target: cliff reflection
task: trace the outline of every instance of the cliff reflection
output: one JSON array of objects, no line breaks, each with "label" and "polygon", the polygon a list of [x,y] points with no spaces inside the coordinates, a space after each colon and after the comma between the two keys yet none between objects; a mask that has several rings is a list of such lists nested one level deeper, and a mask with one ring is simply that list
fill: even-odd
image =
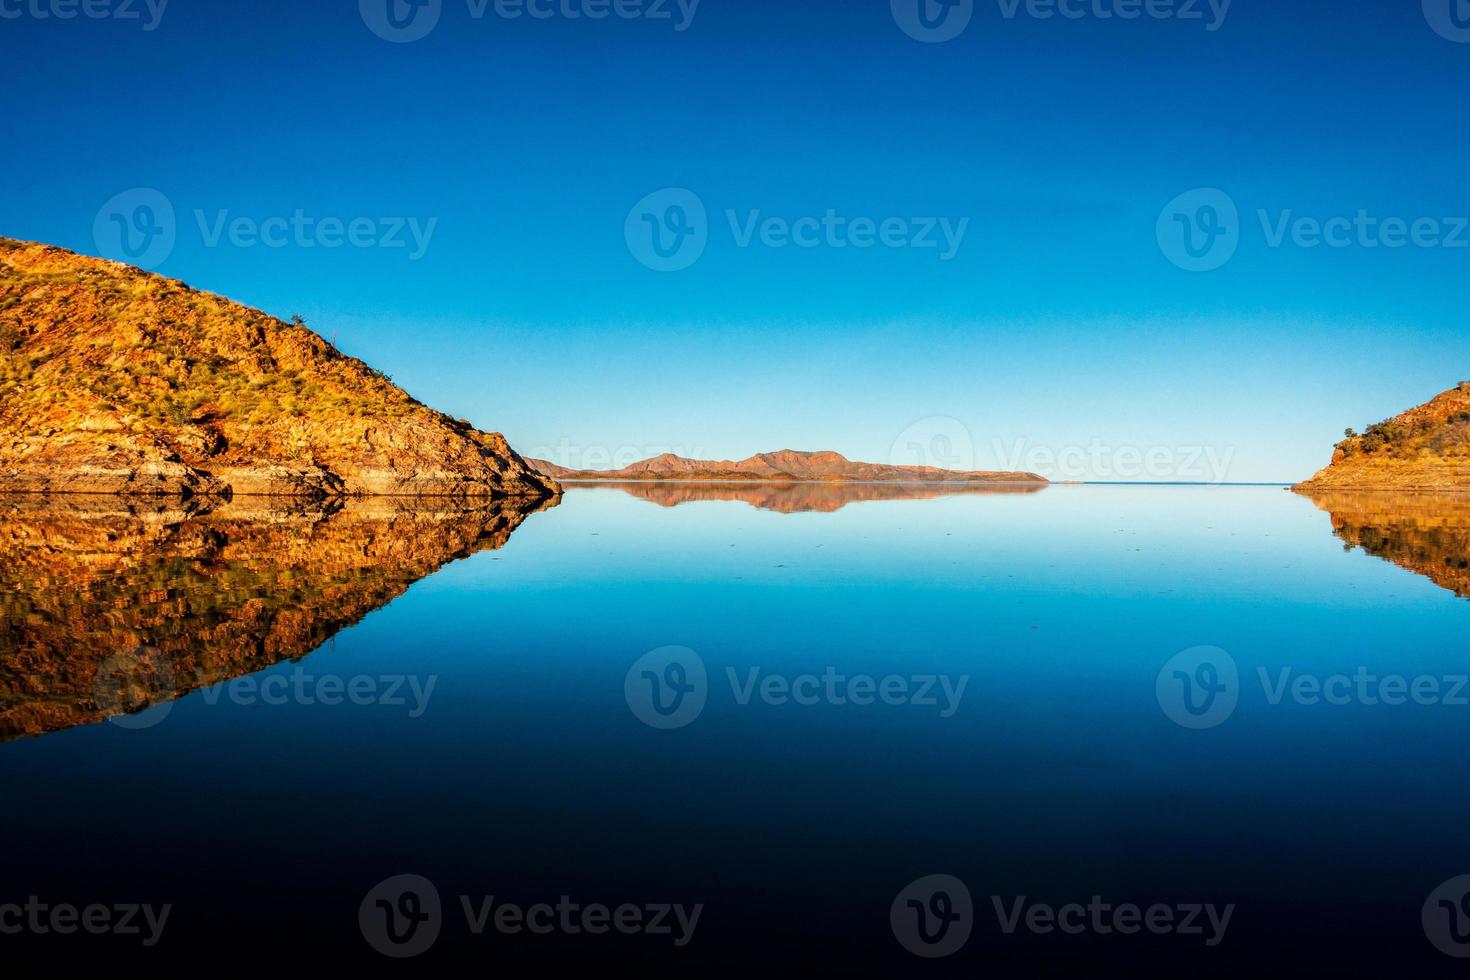
[{"label": "cliff reflection", "polygon": [[455,559],[502,546],[527,516],[551,502],[499,501],[468,509],[419,501],[368,499],[332,505],[241,499],[205,512],[176,502],[149,503],[110,497],[0,497],[0,740],[54,731],[133,711],[309,653],[342,629],[402,594],[410,585]]},{"label": "cliff reflection", "polygon": [[1425,577],[1461,597],[1470,598],[1470,494],[1358,492],[1312,493],[1313,503],[1331,515],[1334,531],[1348,546],[1362,547],[1365,551]]},{"label": "cliff reflection", "polygon": [[923,500],[955,495],[1033,494],[1044,490],[1047,484],[960,484],[838,483],[798,482],[768,483],[632,482],[608,481],[593,483],[568,484],[578,489],[614,488],[667,508],[698,501],[740,501],[758,509],[787,513],[810,512],[834,512],[849,504],[868,501]]}]

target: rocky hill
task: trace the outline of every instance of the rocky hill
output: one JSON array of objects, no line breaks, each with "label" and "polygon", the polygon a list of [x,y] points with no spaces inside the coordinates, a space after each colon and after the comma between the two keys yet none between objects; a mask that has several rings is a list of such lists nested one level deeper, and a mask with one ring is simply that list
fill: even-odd
[{"label": "rocky hill", "polygon": [[320,498],[353,495],[484,497],[543,497],[558,492],[555,482],[527,467],[499,433],[486,433],[426,407],[360,360],[345,356],[298,321],[290,324],[212,294],[117,263],[85,257],[62,249],[0,238],[0,492],[86,492],[168,496],[271,495]]},{"label": "rocky hill", "polygon": [[1362,435],[1348,429],[1345,439],[1337,444],[1330,465],[1294,489],[1304,493],[1343,489],[1388,490],[1470,490],[1470,382],[1464,382],[1420,406],[1369,427]]},{"label": "rocky hill", "polygon": [[583,480],[646,481],[650,480],[709,481],[747,480],[776,482],[827,481],[1011,483],[1048,483],[1044,477],[1028,472],[963,471],[921,466],[899,466],[851,461],[837,452],[809,452],[782,450],[777,452],[761,453],[739,461],[718,461],[698,460],[667,453],[615,470],[575,470],[537,459],[530,460],[531,465],[558,480]]}]

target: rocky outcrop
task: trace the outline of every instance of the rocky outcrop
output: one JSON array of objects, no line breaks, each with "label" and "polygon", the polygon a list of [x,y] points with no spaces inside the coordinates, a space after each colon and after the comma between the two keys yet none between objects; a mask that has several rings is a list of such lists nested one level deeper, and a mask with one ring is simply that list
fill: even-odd
[{"label": "rocky outcrop", "polygon": [[1330,490],[1470,490],[1470,382],[1465,382],[1426,403],[1383,422],[1372,425],[1361,435],[1349,430],[1345,439],[1337,444],[1330,465],[1294,489],[1309,494]]},{"label": "rocky outcrop", "polygon": [[550,496],[559,491],[555,481],[528,467],[499,434],[486,432],[427,408],[362,361],[345,356],[309,329],[140,270],[51,247],[0,238],[0,493],[111,493],[160,496],[267,495],[317,498],[358,495],[473,498]]},{"label": "rocky outcrop", "polygon": [[528,515],[555,502],[516,497],[463,508],[454,503],[370,498],[318,503],[239,498],[206,511],[202,501],[82,496],[0,496],[0,739],[39,734],[128,713],[313,652],[339,631],[398,597],[413,583],[455,559],[502,546]]},{"label": "rocky outcrop", "polygon": [[782,451],[758,454],[741,461],[720,461],[698,460],[667,453],[615,470],[574,470],[540,459],[529,460],[532,466],[558,480],[587,481],[641,481],[656,480],[814,482],[876,482],[1049,483],[1044,477],[1028,472],[964,471],[922,466],[902,466],[851,461],[837,452]]}]

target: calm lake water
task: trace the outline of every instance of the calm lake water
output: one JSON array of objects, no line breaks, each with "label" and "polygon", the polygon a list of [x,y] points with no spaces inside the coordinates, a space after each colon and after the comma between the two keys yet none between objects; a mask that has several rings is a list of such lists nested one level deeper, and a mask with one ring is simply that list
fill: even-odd
[{"label": "calm lake water", "polygon": [[56,964],[75,954],[160,963],[329,961],[353,967],[395,965],[378,951],[426,950],[403,969],[472,963],[484,971],[573,962],[671,972],[742,964],[771,973],[1087,975],[1119,961],[1144,974],[1236,975],[1253,964],[1337,973],[1450,974],[1470,950],[1470,907],[1453,878],[1470,872],[1470,601],[1470,498],[1337,497],[1317,502],[1272,487],[1055,486],[1036,492],[949,492],[958,488],[634,486],[574,488],[552,509],[422,513],[380,503],[286,514],[238,502],[209,515],[164,508],[132,513],[115,501],[4,502],[0,538],[0,780],[7,802],[0,842],[0,927],[6,903],[86,906],[171,906],[156,934],[0,934],[0,951]]}]

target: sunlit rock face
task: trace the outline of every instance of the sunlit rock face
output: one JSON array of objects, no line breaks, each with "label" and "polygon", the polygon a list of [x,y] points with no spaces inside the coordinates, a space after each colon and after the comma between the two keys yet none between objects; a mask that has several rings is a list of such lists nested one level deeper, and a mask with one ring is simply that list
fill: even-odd
[{"label": "sunlit rock face", "polygon": [[1347,437],[1336,445],[1330,464],[1296,489],[1310,495],[1333,490],[1441,491],[1470,491],[1470,380],[1393,418],[1372,425],[1361,435],[1348,430]]},{"label": "sunlit rock face", "polygon": [[1423,576],[1462,597],[1470,598],[1470,494],[1357,492],[1313,492],[1310,497],[1318,507],[1330,513],[1335,534],[1349,547],[1357,547]]},{"label": "sunlit rock face", "polygon": [[659,505],[669,507],[700,501],[740,501],[758,509],[787,513],[810,512],[834,512],[850,504],[868,501],[916,500],[955,495],[1000,494],[1032,494],[1046,489],[1047,484],[947,485],[865,483],[730,483],[626,482],[608,481],[595,484],[599,488],[614,488]]},{"label": "sunlit rock face", "polygon": [[501,500],[466,508],[445,503],[439,508],[381,498],[325,505],[241,498],[208,510],[186,504],[83,496],[59,498],[0,496],[0,739],[49,732],[136,710],[310,653],[336,633],[398,597],[413,583],[458,558],[501,547],[526,517],[554,501]]},{"label": "sunlit rock face", "polygon": [[379,371],[345,354],[297,320],[292,324],[177,281],[55,247],[0,238],[0,493],[112,493],[138,496],[215,497],[263,495],[321,498],[354,495],[473,498],[555,495],[556,482],[530,468],[499,433],[484,432],[421,404]]}]

